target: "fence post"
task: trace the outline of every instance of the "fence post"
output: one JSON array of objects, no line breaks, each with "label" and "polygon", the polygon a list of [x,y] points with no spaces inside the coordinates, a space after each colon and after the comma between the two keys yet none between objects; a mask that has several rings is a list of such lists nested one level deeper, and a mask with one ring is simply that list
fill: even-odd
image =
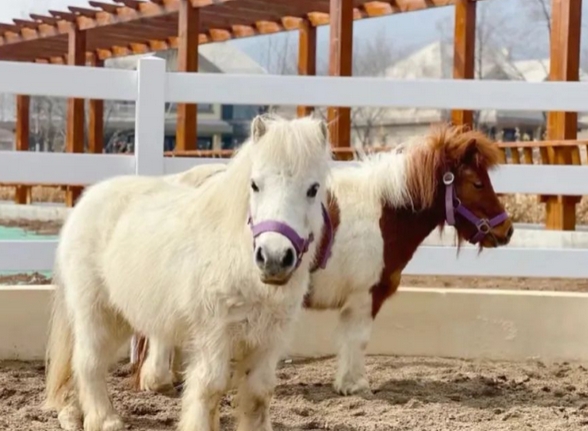
[{"label": "fence post", "polygon": [[[135,171],[136,175],[149,175],[156,176],[164,174],[164,143],[165,111],[166,65],[165,60],[153,57],[149,57],[139,60],[137,72],[137,93],[135,119],[135,141],[134,145]],[[131,339],[130,350],[130,361],[132,365],[139,361],[139,338],[136,333]]]},{"label": "fence post", "polygon": [[166,68],[165,60],[153,57],[148,57],[140,60],[138,65],[137,80],[138,91],[136,103],[135,134],[134,152],[135,162],[135,174],[140,175],[164,175],[164,162],[163,158],[164,142],[165,110]]}]

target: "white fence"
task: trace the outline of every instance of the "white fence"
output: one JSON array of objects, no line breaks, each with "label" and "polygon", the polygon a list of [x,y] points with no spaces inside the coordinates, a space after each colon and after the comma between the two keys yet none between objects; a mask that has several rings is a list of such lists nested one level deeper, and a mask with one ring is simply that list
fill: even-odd
[{"label": "white fence", "polygon": [[[200,163],[218,163],[219,159],[163,158],[164,106],[167,102],[334,106],[376,106],[402,108],[475,109],[498,109],[540,111],[585,111],[588,98],[588,83],[536,83],[496,81],[438,80],[396,80],[376,78],[348,78],[166,73],[164,60],[153,58],[141,59],[137,71],[35,64],[0,62],[0,93],[22,94],[136,101],[135,156],[112,155],[0,152],[0,182],[89,184],[115,175],[128,174],[158,175],[179,172]],[[475,249],[466,246],[457,258],[454,247],[420,247],[405,272],[415,274],[518,276],[588,278],[588,249],[552,249],[506,248],[485,251],[479,257]],[[543,194],[588,195],[588,166],[503,166],[491,176],[497,192]],[[0,270],[51,270],[55,241],[0,241]]]}]

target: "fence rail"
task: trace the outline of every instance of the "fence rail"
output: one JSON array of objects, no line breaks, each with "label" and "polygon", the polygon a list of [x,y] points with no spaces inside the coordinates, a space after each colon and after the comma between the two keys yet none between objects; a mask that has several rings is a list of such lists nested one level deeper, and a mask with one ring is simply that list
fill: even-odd
[{"label": "fence rail", "polygon": [[[198,164],[224,162],[217,158],[163,157],[165,102],[309,105],[314,106],[377,106],[407,108],[474,109],[498,109],[540,111],[583,111],[588,99],[588,83],[538,83],[495,81],[442,80],[415,80],[405,81],[377,78],[345,78],[166,73],[164,59],[147,58],[140,60],[137,72],[97,68],[0,62],[0,93],[7,93],[136,101],[135,155],[104,155],[0,152],[0,183],[45,184],[90,184],[115,175],[132,174],[155,175],[180,172]],[[465,247],[457,259],[455,249],[446,247],[421,247],[406,269],[406,273],[419,274],[564,277],[588,278],[588,249],[530,249],[508,248],[486,251],[479,256],[474,248]],[[491,174],[497,192],[563,195],[588,195],[588,166],[504,165]],[[0,270],[46,270],[52,267],[55,241],[0,241]],[[334,162],[338,165],[355,162]]]}]

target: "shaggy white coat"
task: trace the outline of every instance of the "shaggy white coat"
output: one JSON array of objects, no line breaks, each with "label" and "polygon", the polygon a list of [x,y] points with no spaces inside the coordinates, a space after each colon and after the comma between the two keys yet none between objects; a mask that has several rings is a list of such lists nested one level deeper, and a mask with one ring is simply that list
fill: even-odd
[{"label": "shaggy white coat", "polygon": [[[290,120],[258,118],[252,124],[252,136],[222,172],[213,176],[198,188],[175,185],[160,178],[132,177],[113,178],[88,188],[72,211],[62,229],[56,256],[56,292],[48,349],[47,404],[58,410],[63,429],[77,429],[83,421],[85,431],[117,431],[125,428],[110,402],[106,386],[106,369],[120,347],[134,331],[187,347],[189,357],[179,431],[219,431],[218,404],[229,383],[231,359],[237,359],[243,372],[239,387],[239,431],[270,431],[269,404],[275,383],[275,368],[292,324],[298,313],[309,282],[309,266],[314,257],[316,240],[285,286],[262,284],[253,256],[253,241],[247,218],[250,213],[255,223],[268,219],[277,219],[288,223],[302,236],[312,233],[318,238],[323,225],[320,204],[324,202],[330,155],[325,123],[309,118]],[[256,242],[274,247],[287,241],[282,235],[271,232],[260,235]],[[307,198],[307,190],[315,183],[322,185],[316,198]],[[252,178],[260,185],[261,193],[250,193]]]}]

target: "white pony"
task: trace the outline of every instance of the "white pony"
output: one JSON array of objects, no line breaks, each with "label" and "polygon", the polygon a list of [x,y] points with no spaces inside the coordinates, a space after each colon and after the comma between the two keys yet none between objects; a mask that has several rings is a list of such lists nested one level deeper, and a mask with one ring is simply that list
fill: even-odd
[{"label": "white pony", "polygon": [[189,354],[179,431],[218,431],[220,427],[218,405],[229,384],[231,360],[236,360],[242,376],[239,386],[239,431],[271,431],[269,405],[275,384],[275,369],[289,331],[301,307],[309,279],[309,270],[317,244],[310,239],[320,235],[324,220],[320,203],[325,202],[331,152],[325,123],[309,117],[290,121],[272,117],[256,117],[252,124],[251,137],[222,171],[197,188],[175,185],[156,177],[117,177],[88,188],[71,213],[61,231],[55,266],[56,291],[47,355],[47,406],[57,409],[61,427],[71,431],[83,425],[85,431],[119,431],[125,426],[111,403],[106,386],[106,370],[121,346],[134,331],[184,346]]},{"label": "white pony", "polygon": [[[364,357],[374,320],[384,302],[393,295],[400,283],[402,271],[421,242],[437,227],[448,223],[454,225],[460,238],[485,247],[501,246],[508,243],[513,233],[512,223],[495,193],[487,172],[499,161],[499,148],[483,134],[456,127],[445,126],[401,146],[396,151],[363,157],[358,166],[347,166],[333,171],[328,188],[328,206],[334,228],[332,256],[325,268],[311,267],[311,287],[305,299],[305,308],[339,310],[339,337],[338,368],[334,384],[336,391],[344,395],[371,390],[365,368]],[[171,347],[149,340],[145,370],[141,369],[141,388],[158,387],[169,374]],[[178,179],[189,186],[199,168],[195,168]],[[316,256],[328,255],[323,241]]]}]

